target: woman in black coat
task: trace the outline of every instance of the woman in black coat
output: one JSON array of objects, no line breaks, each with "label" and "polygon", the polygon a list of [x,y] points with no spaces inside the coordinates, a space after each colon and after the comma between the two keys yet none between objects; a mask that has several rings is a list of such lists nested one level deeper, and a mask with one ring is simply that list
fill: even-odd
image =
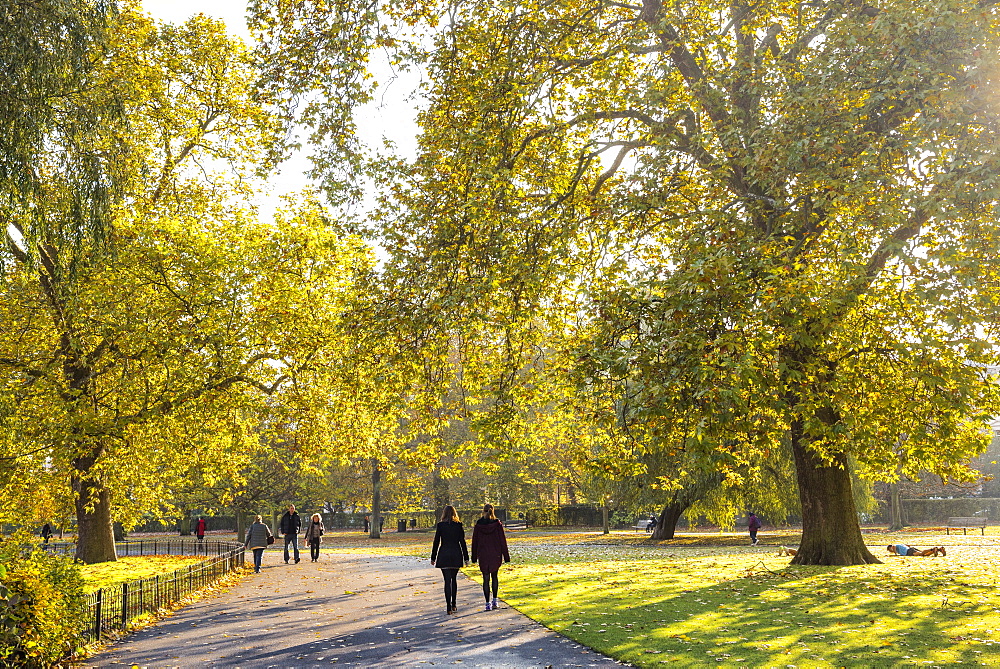
[{"label": "woman in black coat", "polygon": [[453,506],[449,505],[443,509],[441,521],[437,525],[431,555],[431,565],[441,569],[443,575],[447,614],[454,614],[457,609],[457,575],[460,568],[469,564],[469,556],[463,528],[456,510]]}]

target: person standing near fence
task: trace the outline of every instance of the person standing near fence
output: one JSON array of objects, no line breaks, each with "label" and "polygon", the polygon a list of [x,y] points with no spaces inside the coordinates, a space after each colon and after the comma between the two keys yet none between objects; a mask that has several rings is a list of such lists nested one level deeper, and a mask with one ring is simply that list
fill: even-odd
[{"label": "person standing near fence", "polygon": [[437,525],[431,555],[431,566],[441,569],[444,581],[444,589],[448,614],[454,614],[457,610],[457,574],[462,565],[469,565],[469,555],[463,527],[456,510],[451,504],[443,509],[441,520]]},{"label": "person standing near fence", "polygon": [[297,541],[298,534],[301,528],[301,520],[295,509],[295,505],[289,505],[288,510],[282,517],[280,523],[280,532],[284,538],[284,562],[287,564],[290,558],[289,551],[289,543],[293,547],[294,561],[297,564],[300,560],[299,549]]},{"label": "person standing near fence", "polygon": [[199,542],[203,542],[207,527],[207,524],[203,517],[199,517],[196,526],[196,535]]},{"label": "person standing near fence", "polygon": [[49,541],[52,535],[51,525],[47,522],[43,526],[41,532],[41,536],[43,540],[43,544],[48,544]]},{"label": "person standing near fence", "polygon": [[256,515],[255,520],[248,529],[245,546],[251,549],[253,553],[254,567],[255,573],[260,573],[263,552],[267,546],[273,543],[273,536],[269,527],[263,523],[261,515]]},{"label": "person standing near fence", "polygon": [[319,556],[321,538],[325,531],[320,513],[314,513],[311,517],[311,521],[307,526],[304,535],[304,543],[309,545],[312,562],[318,562]]},{"label": "person standing near fence", "polygon": [[485,610],[498,609],[498,572],[502,563],[511,562],[504,531],[503,523],[496,518],[494,507],[490,504],[485,504],[481,517],[474,526],[472,541],[472,563],[478,563],[483,577],[483,590],[486,601]]}]

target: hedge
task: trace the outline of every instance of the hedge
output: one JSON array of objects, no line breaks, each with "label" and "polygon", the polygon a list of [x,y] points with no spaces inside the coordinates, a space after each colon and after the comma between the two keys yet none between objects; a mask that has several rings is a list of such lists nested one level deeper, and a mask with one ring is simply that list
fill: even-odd
[{"label": "hedge", "polygon": [[43,551],[25,531],[6,538],[0,546],[0,665],[26,667],[50,667],[74,652],[86,625],[85,609],[86,603],[80,571],[71,558]]}]

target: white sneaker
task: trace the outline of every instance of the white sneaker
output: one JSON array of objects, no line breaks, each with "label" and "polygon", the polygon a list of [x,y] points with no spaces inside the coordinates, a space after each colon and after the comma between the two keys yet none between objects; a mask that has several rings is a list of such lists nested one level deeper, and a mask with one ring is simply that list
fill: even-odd
[{"label": "white sneaker", "polygon": [[496,610],[499,609],[498,599],[494,598],[491,603],[492,609]]},{"label": "white sneaker", "polygon": [[492,609],[492,605],[490,602],[486,602],[484,611],[489,611]]}]

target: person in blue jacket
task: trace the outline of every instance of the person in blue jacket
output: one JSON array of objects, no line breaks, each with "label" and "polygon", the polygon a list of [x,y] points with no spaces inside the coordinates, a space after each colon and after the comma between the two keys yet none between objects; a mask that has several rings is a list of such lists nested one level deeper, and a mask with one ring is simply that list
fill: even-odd
[{"label": "person in blue jacket", "polygon": [[901,556],[936,556],[940,555],[945,556],[947,555],[945,547],[941,546],[923,550],[903,544],[891,544],[887,546],[888,553]]}]

